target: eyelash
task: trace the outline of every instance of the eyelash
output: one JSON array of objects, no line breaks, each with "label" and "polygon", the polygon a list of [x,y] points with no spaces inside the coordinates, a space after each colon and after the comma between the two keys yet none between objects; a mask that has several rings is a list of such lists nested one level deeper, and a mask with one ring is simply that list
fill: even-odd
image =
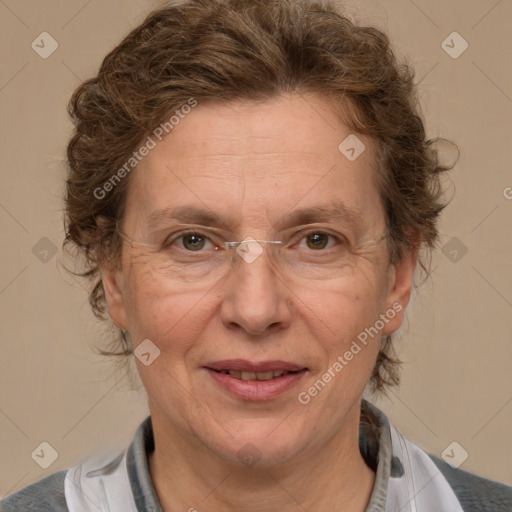
[{"label": "eyelash", "polygon": [[[335,235],[327,231],[317,230],[311,230],[299,233],[294,237],[295,239],[300,235],[298,242],[292,244],[295,246],[311,235],[317,234],[320,235],[326,235],[339,244],[343,245],[347,245],[346,239],[340,235]],[[209,241],[213,244],[213,242],[210,237],[199,231],[190,230],[190,231],[181,232],[171,236],[164,242],[163,247],[164,249],[168,249],[177,241],[189,235],[196,235]],[[313,252],[326,252],[330,249],[328,248],[318,250]],[[187,252],[194,252],[181,247],[179,248]],[[195,252],[203,252],[201,249]],[[214,244],[216,248],[220,245]]]}]

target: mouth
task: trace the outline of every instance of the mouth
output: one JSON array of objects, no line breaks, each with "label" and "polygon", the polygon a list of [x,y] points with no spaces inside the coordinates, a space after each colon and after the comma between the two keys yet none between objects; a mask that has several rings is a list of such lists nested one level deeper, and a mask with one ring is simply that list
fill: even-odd
[{"label": "mouth", "polygon": [[274,361],[254,362],[238,359],[208,363],[203,367],[212,377],[214,382],[231,395],[245,400],[256,401],[269,400],[277,397],[298,384],[309,369],[300,365],[283,361]]},{"label": "mouth", "polygon": [[217,370],[211,369],[219,373],[229,375],[234,378],[245,381],[269,381],[283,376],[292,373],[298,373],[293,371],[283,371],[279,370],[275,371],[257,372],[234,370]]}]

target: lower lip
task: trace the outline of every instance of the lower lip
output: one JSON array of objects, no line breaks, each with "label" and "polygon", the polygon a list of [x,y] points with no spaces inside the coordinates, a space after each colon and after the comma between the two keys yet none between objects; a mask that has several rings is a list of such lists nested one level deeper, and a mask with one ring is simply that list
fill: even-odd
[{"label": "lower lip", "polygon": [[246,381],[232,377],[231,375],[222,373],[206,368],[207,371],[220,386],[231,394],[238,398],[251,401],[259,401],[270,400],[277,397],[297,385],[305,374],[307,370],[303,370],[287,374],[268,381],[260,381],[256,380]]}]

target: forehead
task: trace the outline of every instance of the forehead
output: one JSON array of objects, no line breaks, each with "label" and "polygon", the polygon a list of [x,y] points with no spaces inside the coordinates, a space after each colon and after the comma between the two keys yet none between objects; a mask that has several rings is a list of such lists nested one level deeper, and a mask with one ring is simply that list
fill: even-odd
[{"label": "forehead", "polygon": [[[174,140],[174,160],[199,158],[207,158],[211,161],[225,157],[241,157],[246,158],[250,155],[257,156],[260,161],[292,158],[299,154],[306,159],[306,164],[312,161],[325,167],[336,162],[340,155],[339,144],[349,135],[353,135],[348,127],[337,118],[332,105],[326,98],[314,94],[304,95],[283,95],[262,101],[239,100],[222,104],[209,102],[199,105],[172,130],[166,141],[170,147]],[[372,148],[368,148],[362,158],[367,165],[371,160]],[[365,140],[371,146],[371,140]]]},{"label": "forehead", "polygon": [[140,162],[132,173],[128,197],[128,213],[146,219],[154,218],[156,212],[179,207],[193,207],[209,210],[222,217],[235,211],[238,219],[260,220],[277,218],[292,210],[327,206],[335,202],[353,211],[355,217],[370,218],[371,209],[379,208],[380,201],[375,187],[373,145],[370,139],[354,134],[336,116],[329,102],[316,95],[302,96],[292,95],[278,97],[262,102],[200,103]]}]

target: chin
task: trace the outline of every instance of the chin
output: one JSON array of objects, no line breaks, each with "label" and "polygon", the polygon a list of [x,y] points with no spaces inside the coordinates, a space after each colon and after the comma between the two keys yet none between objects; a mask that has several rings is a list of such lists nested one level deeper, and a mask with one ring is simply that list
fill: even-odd
[{"label": "chin", "polygon": [[292,429],[290,425],[285,425],[280,418],[278,421],[274,420],[246,421],[227,426],[226,431],[234,433],[232,437],[223,430],[220,438],[214,439],[210,438],[205,443],[215,454],[231,464],[248,467],[265,467],[274,466],[286,463],[295,458],[305,447],[307,443],[296,427]]}]

